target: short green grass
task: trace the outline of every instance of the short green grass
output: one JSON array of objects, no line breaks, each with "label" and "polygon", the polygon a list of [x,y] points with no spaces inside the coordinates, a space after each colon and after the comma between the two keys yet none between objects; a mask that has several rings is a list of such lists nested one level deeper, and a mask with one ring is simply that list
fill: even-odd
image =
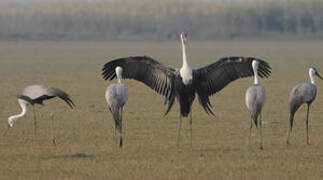
[{"label": "short green grass", "polygon": [[126,80],[129,90],[129,99],[124,109],[124,119],[127,123],[124,147],[121,151],[113,137],[113,122],[104,98],[105,87],[111,82],[104,82],[100,76],[102,65],[111,59],[133,55],[149,55],[170,66],[177,67],[181,65],[181,51],[179,42],[18,42],[0,42],[0,129],[2,133],[5,129],[8,116],[21,112],[15,96],[27,85],[40,83],[60,88],[69,93],[76,104],[76,108],[72,110],[61,100],[55,99],[45,102],[48,108],[55,112],[55,132],[58,146],[53,146],[50,141],[49,116],[41,106],[36,107],[39,125],[36,139],[32,143],[32,113],[28,112],[27,117],[17,121],[6,137],[0,136],[0,179],[321,179],[323,167],[322,137],[323,125],[322,119],[323,105],[322,98],[323,82],[317,79],[318,95],[312,107],[310,117],[310,145],[306,145],[305,122],[305,106],[300,109],[295,118],[295,128],[291,136],[291,145],[285,145],[288,126],[288,98],[291,88],[298,83],[308,81],[308,67],[315,66],[323,75],[323,41],[265,42],[250,41],[228,42],[190,42],[187,50],[190,63],[195,67],[206,65],[223,56],[237,55],[254,56],[267,60],[273,68],[273,74],[271,78],[259,81],[266,87],[267,101],[263,111],[263,116],[266,123],[263,127],[264,151],[259,150],[259,132],[253,128],[253,135],[249,142],[249,118],[244,102],[245,89],[253,82],[252,77],[236,81],[211,98],[215,116],[208,116],[196,100],[193,106],[193,149],[190,148],[189,127],[186,119],[183,124],[182,135],[179,149],[176,148],[176,131],[179,114],[177,102],[167,117],[163,117],[164,111],[163,98],[141,83],[131,80]]}]

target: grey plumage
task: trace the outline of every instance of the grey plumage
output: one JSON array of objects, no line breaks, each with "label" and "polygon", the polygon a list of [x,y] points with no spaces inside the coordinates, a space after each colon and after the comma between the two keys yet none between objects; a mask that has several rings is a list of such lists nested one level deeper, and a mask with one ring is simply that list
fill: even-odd
[{"label": "grey plumage", "polygon": [[63,100],[72,108],[75,106],[72,100],[70,99],[68,94],[61,90],[53,87],[50,87],[46,85],[30,85],[23,89],[19,95],[18,94],[18,98],[23,99],[27,101],[31,104],[40,104],[42,105],[44,100],[50,99],[56,97],[58,97]]},{"label": "grey plumage", "polygon": [[117,129],[120,135],[120,141],[119,145],[121,148],[123,143],[122,134],[122,115],[123,107],[125,104],[128,98],[128,89],[126,85],[121,82],[122,74],[122,68],[117,66],[115,70],[118,77],[118,82],[112,84],[107,87],[105,95],[106,100],[109,106],[109,109],[113,116],[113,117],[115,124],[115,129]]},{"label": "grey plumage", "polygon": [[287,144],[289,144],[289,138],[293,127],[294,117],[295,114],[302,104],[307,104],[306,128],[307,140],[307,144],[309,144],[308,126],[309,114],[310,106],[315,99],[316,98],[317,90],[314,77],[315,75],[319,77],[319,78],[323,80],[323,79],[315,68],[310,68],[309,70],[309,74],[311,81],[311,83],[302,83],[295,86],[292,90],[290,96],[290,110],[289,127],[287,139]]},{"label": "grey plumage", "polygon": [[250,85],[246,92],[246,105],[252,116],[252,118],[256,126],[258,125],[258,123],[257,119],[260,114],[262,109],[265,102],[266,96],[265,89],[262,85],[259,84],[255,85]]},{"label": "grey plumage", "polygon": [[[44,85],[30,85],[25,88],[19,93],[18,98],[19,105],[21,106],[22,110],[21,114],[10,116],[8,119],[8,129],[13,126],[14,122],[25,115],[27,111],[27,106],[30,105],[33,112],[34,122],[33,120],[34,126],[34,137],[36,134],[37,124],[36,117],[34,109],[34,104],[39,104],[43,106],[50,114],[51,118],[51,133],[52,143],[56,145],[56,140],[54,136],[53,121],[54,117],[54,113],[48,109],[44,106],[43,101],[56,97],[58,97],[63,100],[68,104],[71,109],[75,106],[73,102],[70,98],[68,94],[61,90],[53,87],[51,87]],[[6,135],[7,131],[3,134]]]},{"label": "grey plumage", "polygon": [[[259,62],[255,60],[252,63],[253,68],[255,76],[255,81],[253,85],[249,86],[246,92],[245,101],[247,107],[250,113],[250,135],[251,137],[252,121],[253,121],[257,128],[258,124],[259,124],[260,128],[261,138],[261,144],[260,149],[263,149],[262,132],[262,119],[261,115],[262,109],[265,103],[266,98],[266,94],[265,89],[263,86],[258,83],[257,71]],[[261,116],[258,118],[259,114]],[[259,119],[259,123],[258,122]]]}]

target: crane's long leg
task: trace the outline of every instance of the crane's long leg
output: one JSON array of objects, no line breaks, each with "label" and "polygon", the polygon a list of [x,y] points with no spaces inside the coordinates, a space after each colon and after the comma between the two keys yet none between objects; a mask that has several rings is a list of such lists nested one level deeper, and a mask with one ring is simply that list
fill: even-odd
[{"label": "crane's long leg", "polygon": [[307,141],[308,146],[309,144],[309,139],[308,128],[308,124],[309,114],[310,104],[308,104],[307,113],[306,123],[306,127]]},{"label": "crane's long leg", "polygon": [[289,123],[289,128],[287,138],[286,144],[290,144],[289,140],[291,131],[292,131],[293,124],[293,120],[295,112],[291,112],[290,114]]},{"label": "crane's long leg", "polygon": [[263,150],[264,149],[263,144],[262,130],[262,113],[260,113],[259,121],[260,129],[260,136],[261,142],[260,149]]},{"label": "crane's long leg", "polygon": [[116,125],[114,125],[114,138],[116,138]]},{"label": "crane's long leg", "polygon": [[[116,141],[116,124],[114,122],[114,141]],[[113,119],[113,111],[112,113],[110,106],[109,109],[110,113],[111,111],[112,117]]]},{"label": "crane's long leg", "polygon": [[[27,121],[27,112],[24,117],[24,120]],[[25,127],[24,129],[26,129],[26,124]]]},{"label": "crane's long leg", "polygon": [[126,119],[124,122],[123,119],[123,107],[121,107],[120,118],[122,122],[123,132],[123,137],[125,140],[126,136],[126,124],[127,126],[126,122],[127,124]]},{"label": "crane's long leg", "polygon": [[179,140],[181,132],[182,120],[182,118],[181,113],[179,119],[178,124],[178,128],[177,141],[177,148],[179,148]]},{"label": "crane's long leg", "polygon": [[120,111],[120,115],[119,113],[120,121],[120,140],[119,147],[122,148],[123,144],[123,132],[124,134],[123,130],[122,115],[123,108],[121,106]]},{"label": "crane's long leg", "polygon": [[290,144],[289,139],[291,131],[291,127],[289,126],[288,134],[287,137],[286,144]]},{"label": "crane's long leg", "polygon": [[253,117],[252,113],[250,113],[250,129],[249,140],[250,140],[252,133],[252,129]]},{"label": "crane's long leg", "polygon": [[192,110],[190,113],[190,122],[189,120],[190,126],[190,144],[192,149]]},{"label": "crane's long leg", "polygon": [[250,145],[252,133],[252,128],[253,118],[252,120],[253,117],[251,111],[250,114],[250,125],[249,132],[248,145]]},{"label": "crane's long leg", "polygon": [[50,124],[51,134],[51,139],[53,144],[56,145],[56,139],[54,135],[54,113],[45,106],[43,104],[44,109],[50,114],[51,120]]},{"label": "crane's long leg", "polygon": [[34,119],[33,123],[34,129],[33,139],[31,140],[34,140],[37,132],[36,128],[37,130],[37,128],[36,114],[35,113],[34,107],[32,104],[31,107],[33,114],[33,121]]}]

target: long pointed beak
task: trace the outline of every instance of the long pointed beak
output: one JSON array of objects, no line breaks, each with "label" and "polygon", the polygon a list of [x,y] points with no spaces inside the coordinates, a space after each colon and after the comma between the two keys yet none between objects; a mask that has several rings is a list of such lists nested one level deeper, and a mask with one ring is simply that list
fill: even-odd
[{"label": "long pointed beak", "polygon": [[186,45],[188,42],[187,37],[188,36],[184,35],[184,41]]},{"label": "long pointed beak", "polygon": [[182,33],[181,36],[182,39],[185,44],[187,43],[187,39],[186,34]]},{"label": "long pointed beak", "polygon": [[3,136],[7,136],[6,135],[10,128],[10,125],[8,123],[7,128],[3,134]]},{"label": "long pointed beak", "polygon": [[319,73],[317,71],[316,74],[322,81],[323,79]]}]

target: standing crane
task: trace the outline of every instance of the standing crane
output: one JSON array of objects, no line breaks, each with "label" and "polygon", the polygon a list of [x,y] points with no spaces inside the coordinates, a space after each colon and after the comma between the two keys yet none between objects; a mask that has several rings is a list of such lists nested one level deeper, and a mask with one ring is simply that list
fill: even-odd
[{"label": "standing crane", "polygon": [[259,60],[259,69],[258,73],[261,78],[269,77],[271,73],[271,69],[267,62],[253,57],[224,57],[209,65],[196,69],[191,68],[188,62],[186,51],[187,35],[182,32],[180,36],[182,45],[182,67],[179,69],[175,69],[162,64],[150,57],[144,56],[126,57],[113,60],[105,64],[102,70],[102,75],[105,80],[113,80],[116,76],[114,70],[118,65],[124,69],[123,78],[134,79],[143,83],[165,97],[165,104],[168,104],[165,115],[169,112],[174,102],[175,98],[179,101],[180,107],[180,114],[178,123],[177,138],[177,147],[179,147],[179,139],[181,131],[182,117],[188,117],[190,113],[190,128],[191,146],[192,144],[192,118],[191,107],[197,93],[199,101],[207,114],[214,114],[211,109],[212,108],[209,97],[222,89],[231,82],[237,79],[254,75],[251,65],[253,60]]},{"label": "standing crane", "polygon": [[295,86],[292,90],[290,96],[290,112],[289,125],[289,129],[286,143],[289,144],[289,140],[290,134],[292,130],[294,118],[294,116],[296,112],[302,104],[307,104],[306,128],[307,142],[308,145],[309,143],[308,126],[309,112],[311,103],[314,101],[317,93],[317,89],[315,83],[315,75],[319,77],[322,81],[323,79],[318,72],[316,68],[312,67],[310,68],[309,69],[309,74],[311,82],[312,83],[302,83]]},{"label": "standing crane", "polygon": [[266,99],[266,95],[265,88],[261,85],[259,84],[258,75],[257,71],[258,71],[259,62],[257,60],[253,60],[255,61],[252,61],[252,65],[254,73],[254,84],[248,87],[247,92],[246,90],[245,101],[246,105],[250,113],[250,138],[251,136],[253,120],[257,128],[258,122],[258,116],[260,115],[259,121],[260,131],[261,142],[260,149],[263,150],[262,128],[262,117],[261,112]]},{"label": "standing crane", "polygon": [[117,128],[120,135],[120,141],[119,146],[121,149],[123,144],[122,133],[122,117],[123,107],[125,104],[128,98],[128,89],[126,85],[121,82],[122,76],[122,68],[118,66],[118,67],[115,68],[115,72],[117,77],[118,82],[112,84],[108,86],[105,93],[105,97],[107,102],[108,103],[110,112],[112,113],[115,125],[115,133]]},{"label": "standing crane", "polygon": [[34,122],[33,120],[34,128],[34,137],[36,134],[37,124],[35,112],[34,107],[35,104],[39,104],[41,105],[50,113],[51,121],[50,128],[51,126],[51,139],[53,144],[56,144],[56,140],[54,136],[53,122],[54,120],[54,113],[48,109],[44,106],[43,101],[46,100],[51,99],[55,97],[58,97],[65,101],[69,106],[71,108],[73,108],[74,104],[72,100],[70,99],[68,94],[61,90],[53,87],[49,87],[45,85],[30,85],[23,89],[21,93],[18,96],[18,102],[22,110],[23,111],[19,114],[11,116],[8,119],[8,126],[7,124],[8,129],[5,131],[3,135],[5,136],[10,128],[14,125],[15,121],[22,117],[26,115],[27,111],[27,106],[30,105],[33,113]]}]

